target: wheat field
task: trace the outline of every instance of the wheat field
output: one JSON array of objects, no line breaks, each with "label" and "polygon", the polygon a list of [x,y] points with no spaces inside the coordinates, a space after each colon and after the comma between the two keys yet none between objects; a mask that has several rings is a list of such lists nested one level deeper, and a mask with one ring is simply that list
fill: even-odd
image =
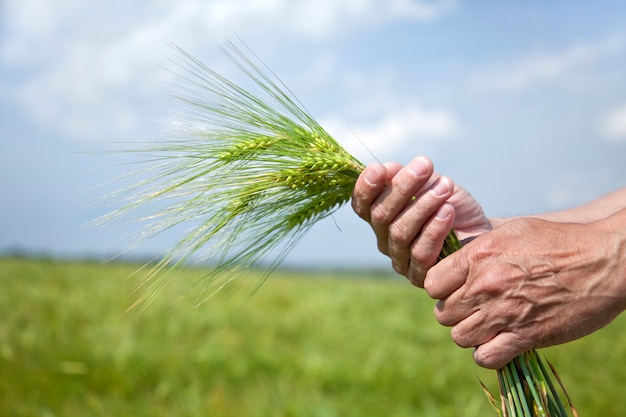
[{"label": "wheat field", "polygon": [[[178,272],[171,285],[141,314],[125,311],[139,295],[132,290],[137,281],[131,276],[137,265],[120,263],[74,262],[42,259],[0,258],[0,415],[13,416],[328,416],[486,416],[495,415],[479,385],[479,378],[496,393],[495,372],[478,368],[471,360],[471,352],[455,347],[446,329],[438,325],[432,315],[433,301],[398,277],[384,271],[277,271],[249,298],[257,282],[254,273],[194,309],[194,303],[202,289],[193,283],[207,271],[188,268]],[[622,318],[588,338],[539,352],[556,366],[581,416],[622,416],[626,377],[626,320]]]}]

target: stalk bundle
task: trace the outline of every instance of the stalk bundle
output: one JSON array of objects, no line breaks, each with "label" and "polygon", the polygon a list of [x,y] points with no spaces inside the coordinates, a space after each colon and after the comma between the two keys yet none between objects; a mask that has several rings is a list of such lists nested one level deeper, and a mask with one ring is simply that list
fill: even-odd
[{"label": "stalk bundle", "polygon": [[[179,100],[184,110],[178,121],[186,127],[185,139],[153,146],[145,152],[155,164],[151,176],[116,194],[128,195],[130,202],[99,221],[106,221],[152,202],[162,208],[142,219],[150,222],[144,237],[150,237],[182,224],[193,224],[192,228],[147,275],[144,283],[146,296],[137,303],[143,309],[166,284],[170,273],[196,256],[200,256],[214,266],[207,278],[219,288],[232,281],[237,274],[272,255],[265,277],[277,266],[314,223],[331,214],[350,199],[353,187],[364,165],[351,155],[321,127],[283,83],[248,50],[246,54],[230,41],[222,51],[252,82],[256,92],[240,87],[176,47],[181,60],[175,62],[182,71],[179,75]],[[500,416],[563,416],[567,415],[541,360],[534,350],[520,356],[498,371],[501,393],[501,404],[490,397]],[[451,230],[440,255],[440,259],[459,249],[461,245]]]}]

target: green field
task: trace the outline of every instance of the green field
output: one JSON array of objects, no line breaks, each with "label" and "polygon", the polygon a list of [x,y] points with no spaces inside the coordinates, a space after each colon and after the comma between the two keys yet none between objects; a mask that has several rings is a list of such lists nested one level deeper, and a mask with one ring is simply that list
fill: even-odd
[{"label": "green field", "polygon": [[[314,416],[494,416],[478,382],[479,378],[495,389],[495,372],[478,368],[471,360],[471,352],[456,347],[449,337],[448,329],[438,326],[432,315],[433,301],[401,279],[371,275],[276,272],[248,302],[244,302],[251,286],[243,286],[239,292],[225,291],[194,310],[192,297],[185,297],[185,291],[203,271],[190,269],[180,273],[175,281],[142,315],[124,312],[138,295],[132,293],[134,265],[0,258],[0,416]],[[626,390],[626,316],[611,325],[586,339],[542,351],[559,371],[581,416],[623,416]]]}]

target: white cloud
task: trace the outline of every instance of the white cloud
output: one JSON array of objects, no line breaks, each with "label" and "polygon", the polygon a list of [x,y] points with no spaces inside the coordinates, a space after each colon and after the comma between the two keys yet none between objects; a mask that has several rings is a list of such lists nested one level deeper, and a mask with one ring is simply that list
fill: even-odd
[{"label": "white cloud", "polygon": [[77,3],[71,0],[39,1],[37,13],[33,13],[29,5],[18,2],[8,2],[4,8],[6,27],[0,56],[5,62],[20,63],[45,62],[72,49],[77,44],[88,42],[97,48],[104,44],[131,36],[139,37],[146,36],[153,42],[177,41],[184,40],[187,45],[206,45],[234,32],[244,35],[265,37],[267,33],[284,41],[294,37],[309,39],[331,39],[342,33],[357,32],[371,26],[388,24],[397,21],[427,22],[441,18],[456,9],[456,0],[417,1],[413,0],[392,0],[384,2],[373,0],[216,0],[209,1],[191,0],[172,2],[154,0],[143,2],[140,6],[119,0]]},{"label": "white cloud", "polygon": [[339,140],[350,150],[357,153],[365,147],[368,151],[380,158],[387,159],[407,148],[409,144],[417,140],[441,140],[453,135],[457,129],[457,124],[453,115],[448,109],[424,109],[413,106],[409,106],[388,112],[378,119],[370,123],[348,125],[333,119],[322,119],[321,124],[331,135]]},{"label": "white cloud", "polygon": [[626,103],[609,111],[605,116],[601,118],[600,125],[600,133],[609,140],[614,141],[626,141]]},{"label": "white cloud", "polygon": [[[83,139],[118,133],[134,134],[142,129],[142,116],[151,115],[149,109],[163,95],[165,73],[159,68],[163,63],[164,42],[172,42],[194,51],[217,50],[214,46],[234,31],[244,38],[262,37],[267,41],[260,43],[267,48],[301,39],[318,40],[331,39],[341,33],[356,32],[364,28],[399,21],[432,21],[454,10],[455,3],[447,0],[429,1],[393,0],[385,3],[374,0],[313,0],[307,1],[277,0],[151,1],[138,4],[121,1],[75,3],[71,0],[39,1],[37,14],[27,3],[9,2],[5,5],[5,38],[0,46],[0,62],[20,75],[11,90],[22,109],[38,124],[76,139]],[[319,61],[322,68],[333,63]]]},{"label": "white cloud", "polygon": [[296,1],[284,0],[283,6],[291,5],[285,8],[285,13],[280,18],[290,26],[291,31],[313,38],[330,38],[339,33],[358,30],[362,27],[379,25],[394,21],[430,21],[438,19],[456,8],[456,1],[433,1],[395,0],[383,2],[376,0],[346,0],[342,1],[330,0],[306,1]]},{"label": "white cloud", "polygon": [[612,37],[593,43],[575,45],[560,51],[536,53],[521,57],[513,61],[493,66],[485,69],[471,77],[470,84],[475,89],[491,91],[520,92],[538,86],[561,82],[564,78],[580,68],[594,63],[614,53],[622,51],[626,43],[621,37]]}]

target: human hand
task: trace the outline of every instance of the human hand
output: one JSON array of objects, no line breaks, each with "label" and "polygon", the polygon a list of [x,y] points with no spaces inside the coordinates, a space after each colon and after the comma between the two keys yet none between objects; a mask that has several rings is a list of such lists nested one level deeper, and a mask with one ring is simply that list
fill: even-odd
[{"label": "human hand", "polygon": [[492,228],[478,203],[462,188],[457,186],[448,178],[435,173],[432,161],[425,157],[417,157],[404,167],[396,163],[372,164],[366,168],[357,181],[353,194],[352,205],[355,212],[372,226],[376,236],[379,250],[391,258],[393,267],[396,272],[407,277],[414,285],[422,287],[426,271],[436,263],[445,238],[453,226],[461,239],[479,234]]},{"label": "human hand", "polygon": [[499,369],[519,354],[532,348],[546,347],[580,338],[606,325],[626,308],[626,279],[624,271],[624,236],[612,231],[605,220],[587,224],[557,223],[537,219],[523,218],[508,222],[481,236],[428,270],[424,287],[430,296],[440,300],[435,307],[435,316],[441,324],[452,327],[451,336],[460,347],[476,347],[473,358],[480,366]]}]

